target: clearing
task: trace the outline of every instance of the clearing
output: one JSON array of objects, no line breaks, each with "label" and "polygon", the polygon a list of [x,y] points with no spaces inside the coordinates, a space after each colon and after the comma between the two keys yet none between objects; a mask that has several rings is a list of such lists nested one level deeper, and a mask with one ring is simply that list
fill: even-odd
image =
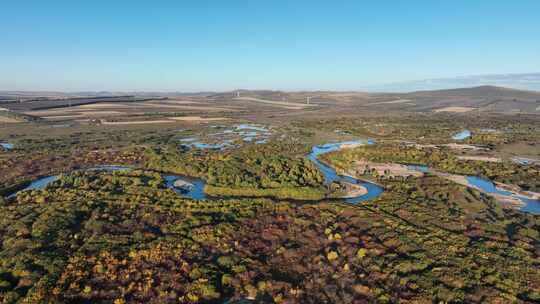
[{"label": "clearing", "polygon": [[433,111],[438,113],[441,112],[445,112],[462,113],[469,112],[477,109],[476,108],[470,107],[451,106],[449,107],[447,107],[436,109]]},{"label": "clearing", "polygon": [[106,121],[102,120],[100,124],[107,125],[120,125],[143,124],[152,124],[169,123],[173,123],[181,121],[184,122],[206,122],[215,121],[228,120],[224,117],[210,117],[206,118],[198,116],[184,116],[182,117],[167,117],[163,119],[155,120],[144,120],[122,121]]},{"label": "clearing", "polygon": [[146,121],[101,121],[101,124],[106,125],[122,125],[141,124],[150,124],[169,123],[174,123],[174,121],[172,120],[148,120]]},{"label": "clearing", "polygon": [[377,102],[368,104],[368,106],[374,105],[385,104],[396,104],[409,103],[413,105],[415,104],[411,102],[413,101],[409,99],[396,99],[398,100],[385,101],[381,102]]},{"label": "clearing", "polygon": [[0,116],[0,123],[17,123],[21,121],[18,120],[13,118],[2,116]]},{"label": "clearing", "polygon": [[318,105],[314,104],[303,104],[290,102],[280,101],[275,101],[267,100],[251,97],[238,97],[233,100],[250,101],[267,104],[278,106],[286,109],[299,110],[303,109],[307,107],[314,107]]},{"label": "clearing", "polygon": [[226,120],[229,118],[221,117],[211,117],[205,118],[198,116],[185,116],[181,117],[170,117],[169,119],[175,120],[178,121],[200,122],[211,121],[217,121]]},{"label": "clearing", "polygon": [[416,170],[411,169],[406,165],[391,163],[377,163],[361,160],[355,162],[356,166],[356,170],[361,172],[366,169],[375,170],[378,175],[382,175],[397,176],[405,177],[409,176],[420,177],[425,174]]},{"label": "clearing", "polygon": [[503,161],[501,159],[496,157],[482,156],[457,156],[458,159],[463,160],[483,161],[490,162],[499,162]]}]

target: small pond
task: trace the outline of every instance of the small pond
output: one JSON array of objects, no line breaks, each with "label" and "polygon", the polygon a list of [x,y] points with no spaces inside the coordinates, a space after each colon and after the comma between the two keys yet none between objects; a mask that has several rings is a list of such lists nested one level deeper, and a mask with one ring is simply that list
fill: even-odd
[{"label": "small pond", "polygon": [[224,142],[214,144],[199,142],[201,141],[193,141],[188,143],[184,143],[181,145],[187,147],[191,148],[195,148],[205,150],[203,149],[216,150],[222,150],[228,147],[234,146],[231,143],[233,142],[229,140],[222,141]]},{"label": "small pond", "polygon": [[470,137],[471,137],[472,133],[468,130],[464,130],[452,136],[452,139],[457,140],[464,140]]},{"label": "small pond", "polygon": [[269,132],[269,129],[264,127],[250,124],[240,124],[235,127],[236,130],[253,130],[261,132]]},{"label": "small pond", "polygon": [[[222,149],[237,147],[236,143],[240,141],[247,142],[251,142],[257,144],[262,144],[267,143],[272,133],[268,128],[262,126],[249,124],[240,124],[227,129],[222,130],[215,133],[209,134],[206,138],[192,137],[188,137],[179,139],[182,146],[190,148],[216,150],[224,150]],[[215,129],[224,128],[224,126],[211,126]]]},{"label": "small pond", "polygon": [[539,159],[535,159],[523,157],[514,157],[511,159],[514,163],[525,166],[536,164],[540,164],[540,160]]},{"label": "small pond", "polygon": [[429,172],[429,167],[425,165],[409,164],[407,166],[408,169],[417,171],[425,173]]},{"label": "small pond", "polygon": [[7,150],[12,150],[14,147],[14,145],[10,143],[2,142],[1,141],[0,146],[3,148]]}]

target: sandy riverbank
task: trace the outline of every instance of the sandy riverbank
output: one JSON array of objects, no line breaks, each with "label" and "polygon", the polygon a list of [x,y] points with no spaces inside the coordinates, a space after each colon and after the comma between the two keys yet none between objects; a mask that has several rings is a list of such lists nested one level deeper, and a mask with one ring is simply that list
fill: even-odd
[{"label": "sandy riverbank", "polygon": [[191,183],[187,181],[180,179],[176,180],[173,185],[175,186],[174,187],[179,189],[186,190],[190,190],[194,187],[193,183]]},{"label": "sandy riverbank", "polygon": [[497,194],[489,194],[493,197],[499,202],[501,203],[503,208],[514,209],[518,209],[522,208],[525,204],[523,201],[516,197],[510,197]]},{"label": "sandy riverbank", "polygon": [[498,182],[495,181],[494,184],[498,190],[506,191],[529,198],[530,199],[536,200],[540,199],[540,193],[535,192],[531,191],[526,191],[522,190],[519,186],[515,185],[510,185]]},{"label": "sandy riverbank", "polygon": [[368,192],[367,188],[361,185],[343,182],[343,186],[344,184],[346,188],[346,194],[340,198],[352,198],[364,195],[368,193]]},{"label": "sandy riverbank", "polygon": [[361,160],[355,162],[356,166],[355,168],[357,172],[363,173],[366,169],[375,170],[378,175],[396,176],[407,177],[407,176],[420,177],[425,174],[416,170],[411,169],[406,165],[391,163],[377,163]]},{"label": "sandy riverbank", "polygon": [[520,209],[524,204],[524,202],[516,196],[526,197],[526,198],[535,200],[540,199],[540,193],[520,190],[522,189],[517,186],[513,185],[509,185],[497,182],[493,182],[497,190],[507,191],[513,194],[511,196],[487,192],[480,188],[474,185],[470,184],[466,176],[444,173],[431,170],[430,173],[449,180],[464,186],[472,188],[493,197],[498,201],[502,203],[504,207]]}]

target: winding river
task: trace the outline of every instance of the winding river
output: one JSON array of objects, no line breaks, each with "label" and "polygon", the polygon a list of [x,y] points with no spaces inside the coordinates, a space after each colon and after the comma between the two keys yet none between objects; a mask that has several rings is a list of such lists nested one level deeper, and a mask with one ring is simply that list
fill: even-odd
[{"label": "winding river", "polygon": [[[367,189],[367,193],[343,199],[350,204],[357,204],[361,202],[371,200],[382,194],[384,190],[381,186],[354,178],[349,176],[338,175],[335,169],[321,162],[317,157],[323,154],[339,150],[344,148],[374,144],[373,140],[359,140],[353,141],[330,143],[314,146],[311,151],[307,156],[321,171],[324,177],[324,183],[327,185],[333,182],[342,182],[360,185]],[[467,186],[475,188],[482,192],[520,200],[524,205],[519,209],[522,211],[536,214],[540,214],[540,200],[532,199],[507,191],[498,189],[493,182],[477,176],[464,176],[467,182]],[[162,176],[165,181],[166,187],[172,189],[180,195],[197,200],[214,199],[207,196],[204,191],[205,183],[203,179],[188,176],[165,174]],[[27,187],[8,196],[10,198],[15,196],[22,191],[42,189],[59,178],[59,175],[54,175],[41,178],[30,183]],[[112,165],[102,165],[87,170],[107,171],[112,172],[132,169],[128,167]],[[408,165],[408,168],[414,170],[426,173],[428,172],[441,174],[424,165]],[[181,180],[191,185],[182,189],[174,186],[176,180]]]},{"label": "winding river", "polygon": [[[50,176],[43,177],[33,181],[28,185],[24,188],[13,193],[7,196],[7,198],[11,198],[16,196],[19,192],[34,190],[43,189],[53,182],[59,179],[61,175],[54,175]],[[90,171],[106,171],[110,172],[130,170],[132,168],[128,167],[119,165],[101,165],[91,168],[85,170]]]},{"label": "winding river", "polygon": [[[320,170],[324,177],[324,183],[327,185],[333,182],[344,182],[361,185],[367,189],[367,193],[362,195],[355,196],[344,199],[347,203],[355,204],[376,198],[383,192],[383,188],[375,184],[363,181],[347,176],[338,175],[334,169],[318,160],[318,156],[322,154],[338,150],[348,146],[355,146],[375,143],[371,140],[363,141],[362,139],[357,141],[330,143],[322,145],[314,146],[311,151],[307,156]],[[205,181],[201,179],[192,177],[175,175],[165,175],[164,177],[167,187],[172,189],[179,194],[196,200],[210,199],[212,198],[207,197],[204,191]],[[179,189],[174,186],[175,181],[180,179],[193,185],[187,189]]]},{"label": "winding river", "polygon": [[[377,197],[383,192],[383,188],[375,184],[363,181],[347,176],[338,175],[334,169],[324,164],[318,160],[318,156],[322,154],[338,150],[348,146],[354,146],[366,144],[373,144],[374,142],[370,140],[365,141],[359,140],[358,141],[340,142],[314,146],[307,157],[320,169],[324,177],[324,183],[329,184],[333,182],[344,182],[361,185],[367,189],[367,194],[350,197],[345,199],[346,202],[353,204],[373,199]],[[162,176],[165,181],[166,187],[172,189],[180,195],[197,200],[212,199],[207,197],[204,191],[205,183],[204,179],[179,175],[165,174]],[[42,189],[51,183],[59,179],[60,175],[45,176],[32,182],[26,187],[8,196],[10,198],[23,191]],[[106,171],[111,172],[118,171],[129,170],[129,167],[112,165],[102,165],[87,170]],[[192,185],[183,189],[175,187],[174,183],[178,180],[182,180]]]},{"label": "winding river", "polygon": [[370,140],[360,140],[356,141],[349,141],[345,142],[329,143],[322,145],[314,146],[307,158],[311,160],[320,170],[324,174],[325,184],[329,184],[333,182],[345,182],[353,184],[358,184],[366,188],[368,192],[366,194],[348,198],[345,199],[346,202],[354,204],[373,199],[379,196],[384,191],[383,188],[375,184],[359,180],[349,176],[338,175],[335,169],[321,162],[318,158],[319,155],[339,150],[349,146],[356,146],[370,144],[374,144],[374,141]]}]

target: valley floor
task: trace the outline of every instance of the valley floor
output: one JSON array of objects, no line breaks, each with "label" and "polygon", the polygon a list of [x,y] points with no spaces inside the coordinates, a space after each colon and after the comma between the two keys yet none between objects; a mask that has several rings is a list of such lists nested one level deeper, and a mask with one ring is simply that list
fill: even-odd
[{"label": "valley floor", "polygon": [[[400,302],[537,303],[540,299],[540,216],[536,210],[534,193],[540,193],[540,164],[519,162],[515,159],[540,159],[540,121],[516,116],[480,116],[472,121],[461,114],[412,114],[400,116],[308,117],[286,121],[266,119],[254,120],[228,116],[226,120],[178,118],[164,125],[117,123],[54,127],[48,122],[12,124],[0,131],[0,301],[6,303],[240,303],[248,301],[267,303],[396,303]],[[471,133],[461,140],[452,137],[465,130]],[[516,204],[505,202],[500,196],[516,198]]]}]

